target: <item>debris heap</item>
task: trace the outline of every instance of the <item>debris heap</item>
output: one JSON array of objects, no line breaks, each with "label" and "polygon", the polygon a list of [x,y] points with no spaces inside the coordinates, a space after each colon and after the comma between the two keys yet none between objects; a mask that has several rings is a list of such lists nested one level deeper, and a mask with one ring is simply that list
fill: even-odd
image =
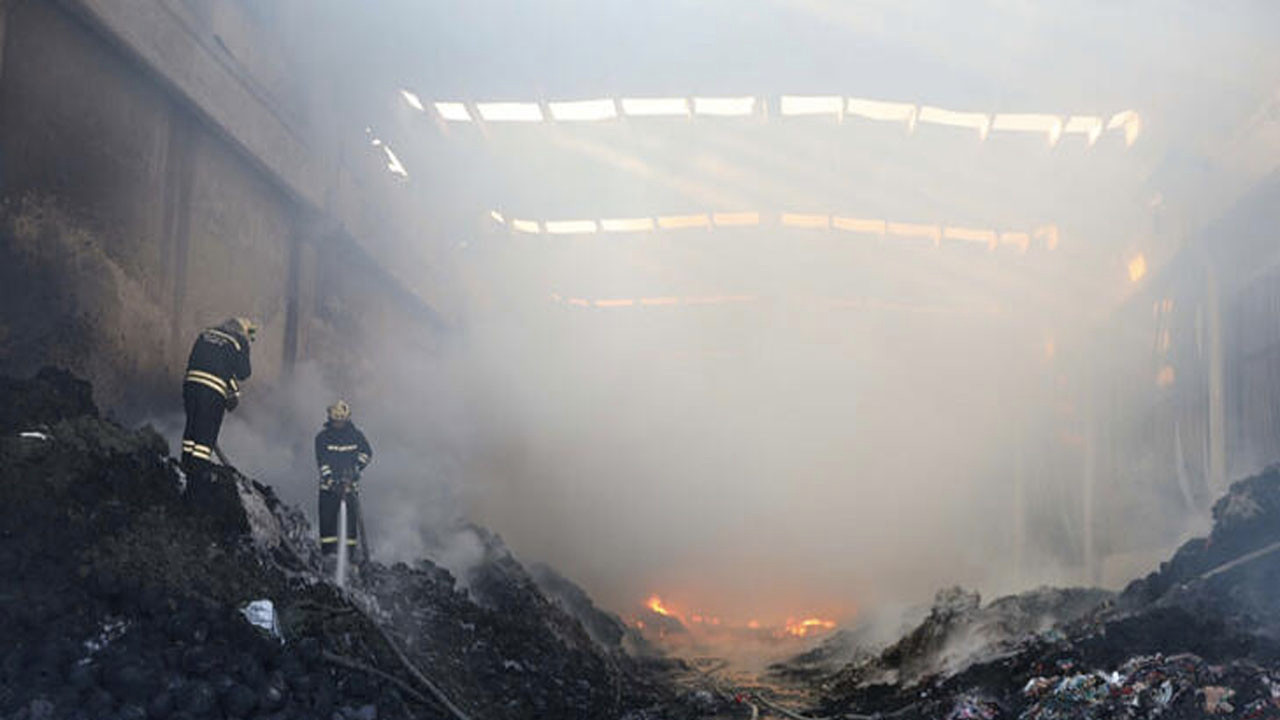
[{"label": "debris heap", "polygon": [[361,585],[347,593],[320,579],[314,537],[301,513],[280,503],[269,488],[223,469],[213,490],[191,498],[161,436],[148,428],[129,430],[98,416],[88,384],[64,372],[47,369],[31,380],[0,379],[0,575],[0,717],[157,719],[242,718],[445,718],[620,717],[630,709],[662,702],[664,688],[640,681],[624,657],[599,644],[559,604],[547,599],[495,536],[472,595],[432,562],[366,567]]},{"label": "debris heap", "polygon": [[1041,590],[981,605],[977,594],[955,589],[940,592],[928,617],[896,643],[871,656],[864,655],[815,681],[826,697],[814,714],[837,717],[964,718],[1051,720],[1114,718],[1280,718],[1280,607],[1275,590],[1280,587],[1280,467],[1235,483],[1213,508],[1214,526],[1210,536],[1189,541],[1155,572],[1130,584],[1118,597],[1096,590]]}]

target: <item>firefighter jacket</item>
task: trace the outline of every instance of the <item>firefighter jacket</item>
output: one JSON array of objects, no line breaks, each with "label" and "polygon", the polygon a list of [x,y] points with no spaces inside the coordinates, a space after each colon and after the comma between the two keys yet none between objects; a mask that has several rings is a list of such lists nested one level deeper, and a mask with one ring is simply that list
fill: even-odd
[{"label": "firefighter jacket", "polygon": [[320,474],[320,487],[323,491],[332,489],[336,482],[347,479],[352,482],[351,490],[358,490],[357,483],[360,474],[369,463],[371,459],[372,450],[364,434],[351,421],[339,424],[326,421],[325,428],[315,437],[315,447],[316,459]]},{"label": "firefighter jacket", "polygon": [[184,382],[197,384],[212,389],[225,399],[228,409],[233,409],[238,402],[240,393],[240,382],[249,378],[251,373],[249,341],[237,330],[224,325],[204,330],[194,343],[189,358]]}]

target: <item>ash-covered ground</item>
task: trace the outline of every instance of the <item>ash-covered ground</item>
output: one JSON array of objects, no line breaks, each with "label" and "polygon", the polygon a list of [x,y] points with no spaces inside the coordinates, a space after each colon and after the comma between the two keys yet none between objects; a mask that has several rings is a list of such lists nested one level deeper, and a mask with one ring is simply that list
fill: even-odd
[{"label": "ash-covered ground", "polygon": [[956,588],[940,591],[922,620],[895,641],[877,644],[866,629],[841,632],[809,652],[771,667],[775,678],[808,687],[819,697],[806,712],[808,716],[838,718],[1018,718],[1025,720],[1128,718],[1280,718],[1280,468],[1237,482],[1213,507],[1214,525],[1210,536],[1189,541],[1156,571],[1131,583],[1118,595],[1095,589],[1041,589],[983,604],[977,594]]},{"label": "ash-covered ground", "polygon": [[[857,628],[835,634],[808,652],[772,668],[771,682],[747,684],[717,674],[724,664],[663,661],[615,616],[596,607],[584,591],[546,565],[526,569],[493,534],[474,527],[486,553],[463,583],[429,560],[386,566],[371,562],[345,592],[322,579],[312,531],[301,512],[278,501],[271,489],[226,469],[214,490],[192,497],[160,437],[149,429],[130,430],[99,416],[87,383],[54,369],[27,380],[0,379],[0,606],[0,716],[18,718],[338,718],[677,718],[774,716],[840,718],[1280,718],[1280,468],[1239,482],[1214,506],[1212,534],[1185,544],[1167,563],[1117,594],[1095,589],[1041,589],[983,604],[976,593],[948,588],[899,633]],[[241,609],[262,598],[274,603],[280,636],[249,623]]]},{"label": "ash-covered ground", "polygon": [[[89,385],[59,370],[45,370],[32,380],[0,379],[0,634],[0,716],[8,718],[177,719],[216,718],[610,718],[645,713],[677,718],[695,713],[666,680],[671,667],[660,660],[638,660],[622,651],[625,629],[617,618],[597,609],[579,588],[545,568],[538,571],[546,592],[494,535],[481,532],[487,554],[464,584],[431,562],[365,566],[350,591],[341,591],[320,577],[315,540],[302,513],[277,501],[271,489],[226,469],[214,490],[191,497],[161,437],[149,429],[131,430],[98,416]],[[241,608],[262,598],[273,601],[281,638],[248,622]]]}]

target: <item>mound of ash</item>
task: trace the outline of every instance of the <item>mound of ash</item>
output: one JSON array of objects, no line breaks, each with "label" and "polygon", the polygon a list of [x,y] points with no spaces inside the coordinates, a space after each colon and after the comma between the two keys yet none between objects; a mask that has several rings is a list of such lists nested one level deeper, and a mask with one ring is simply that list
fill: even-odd
[{"label": "mound of ash", "polygon": [[[161,437],[148,428],[129,430],[98,417],[87,383],[49,369],[30,381],[0,380],[0,563],[6,581],[0,591],[0,717],[194,720],[200,718],[472,718],[614,717],[664,701],[665,689],[642,679],[620,654],[593,641],[577,620],[545,596],[494,536],[491,557],[477,567],[471,595],[447,572],[428,561],[386,567],[373,563],[361,569],[358,587],[345,593],[319,578],[314,536],[302,513],[279,502],[270,489],[229,470],[220,470],[213,486],[186,487]],[[250,623],[241,609],[261,598],[274,602],[276,633]]]},{"label": "mound of ash", "polygon": [[863,656],[814,682],[825,692],[821,715],[908,718],[1023,718],[1029,720],[1104,718],[1271,718],[1280,716],[1280,608],[1275,591],[1280,585],[1280,469],[1272,468],[1257,476],[1235,483],[1213,508],[1214,526],[1210,536],[1189,541],[1155,572],[1130,584],[1118,597],[1096,590],[1039,590],[981,605],[977,594],[955,589],[940,591],[928,616],[902,639],[870,658]]},{"label": "mound of ash", "polygon": [[617,615],[600,609],[584,590],[549,566],[543,563],[535,563],[529,569],[532,578],[544,593],[580,622],[591,638],[597,643],[605,647],[621,649],[628,636],[626,625]]},{"label": "mound of ash", "polygon": [[882,652],[917,627],[929,613],[928,608],[912,607],[903,610],[874,612],[860,617],[856,627],[837,630],[806,651],[768,666],[768,673],[771,678],[785,684],[810,684],[820,682],[843,668],[865,667],[877,660]]}]

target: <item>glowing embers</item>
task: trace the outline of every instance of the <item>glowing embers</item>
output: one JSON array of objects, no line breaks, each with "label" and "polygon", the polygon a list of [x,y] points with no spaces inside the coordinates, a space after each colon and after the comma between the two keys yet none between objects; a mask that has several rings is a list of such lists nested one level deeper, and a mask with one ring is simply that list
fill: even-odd
[{"label": "glowing embers", "polygon": [[816,614],[770,622],[751,617],[744,622],[717,614],[678,607],[665,601],[655,594],[650,596],[626,620],[626,624],[640,631],[649,639],[668,645],[687,643],[691,635],[696,636],[699,643],[742,647],[742,643],[762,642],[774,647],[780,642],[796,642],[800,639],[833,631],[837,626],[836,620]]},{"label": "glowing embers", "polygon": [[613,119],[617,117],[617,109],[612,99],[607,99],[556,102],[548,103],[550,113],[553,119],[559,122],[570,121],[597,121]]},{"label": "glowing embers", "polygon": [[813,617],[798,620],[788,618],[784,627],[784,631],[789,635],[796,637],[804,637],[812,633],[816,633],[831,630],[836,627],[836,622],[832,620]]},{"label": "glowing embers", "polygon": [[646,607],[653,612],[663,616],[672,616],[671,612],[665,608],[659,596],[653,594],[646,602]]},{"label": "glowing embers", "polygon": [[481,102],[476,104],[476,108],[482,119],[488,122],[542,122],[544,118],[540,105],[536,103],[524,102]]},{"label": "glowing embers", "polygon": [[471,121],[472,118],[465,103],[459,102],[434,102],[433,106],[441,119],[448,121]]},{"label": "glowing embers", "polygon": [[798,116],[829,115],[837,117],[841,117],[844,106],[843,98],[839,96],[803,96],[783,95],[779,101],[779,112],[784,116]]},{"label": "glowing embers", "polygon": [[757,98],[753,96],[745,96],[741,97],[697,97],[693,98],[694,115],[728,117],[740,117],[754,114],[757,102]]},{"label": "glowing embers", "polygon": [[665,98],[622,98],[620,102],[624,114],[631,117],[686,117],[690,115],[690,107],[687,99],[682,97],[669,97]]}]

